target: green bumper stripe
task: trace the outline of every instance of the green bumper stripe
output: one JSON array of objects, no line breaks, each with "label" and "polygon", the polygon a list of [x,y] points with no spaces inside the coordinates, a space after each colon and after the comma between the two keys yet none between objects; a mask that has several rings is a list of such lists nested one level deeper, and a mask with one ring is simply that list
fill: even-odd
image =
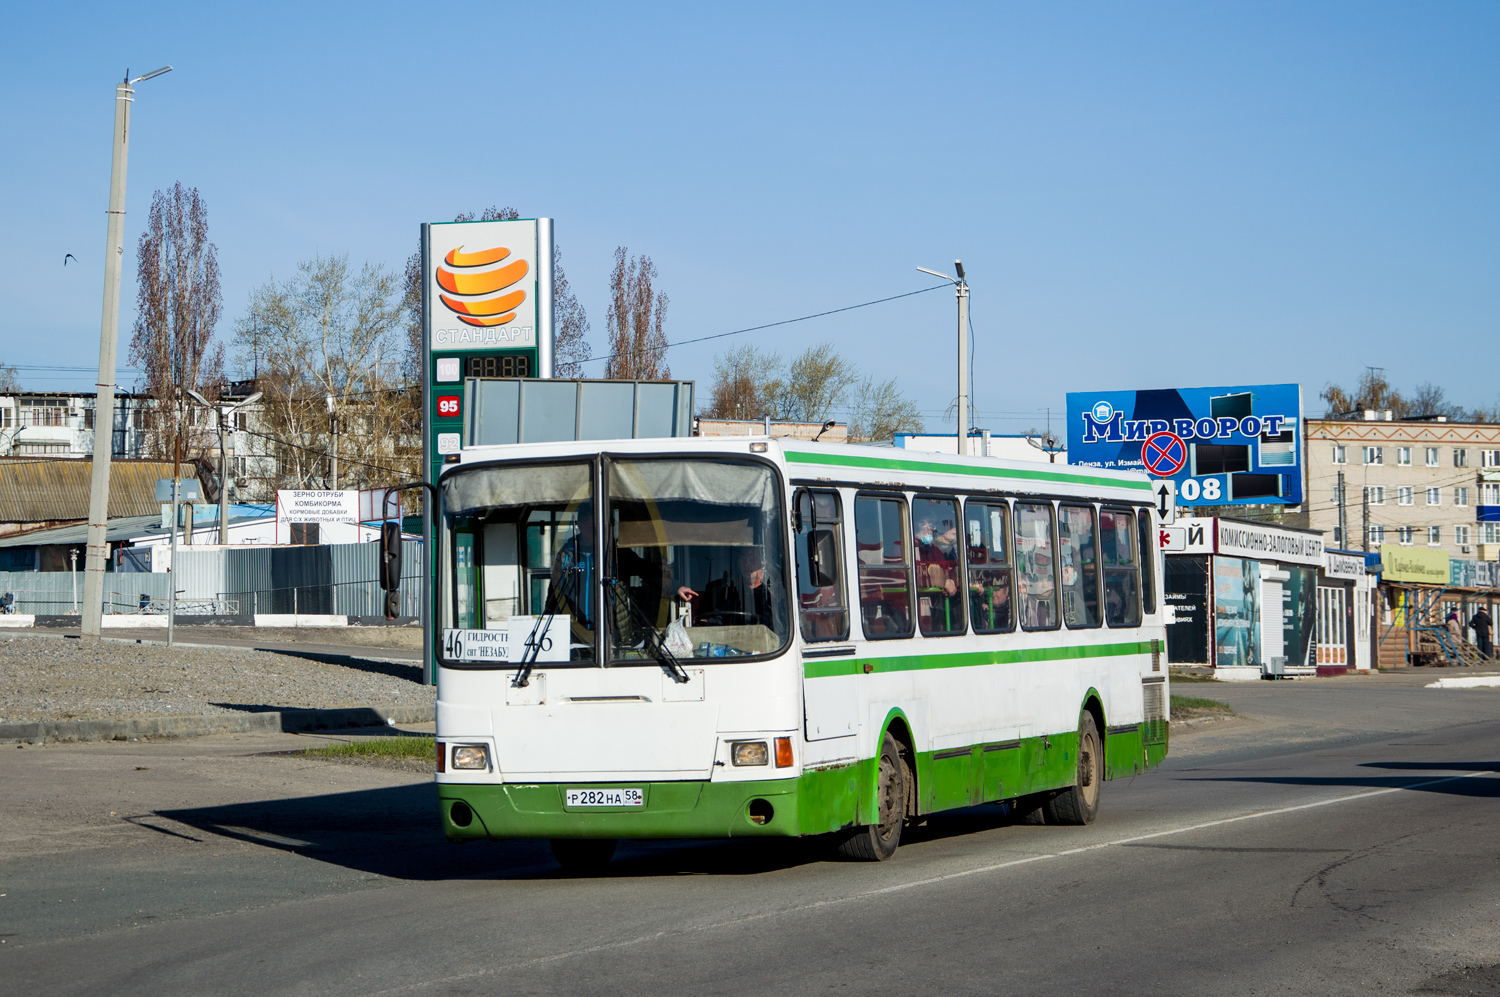
[{"label": "green bumper stripe", "polygon": [[1152,484],[1145,480],[1124,480],[1074,472],[1009,469],[953,463],[927,462],[896,458],[875,457],[856,454],[829,454],[785,451],[787,463],[910,471],[921,473],[949,473],[978,477],[1063,483],[1138,490],[1150,493]]},{"label": "green bumper stripe", "polygon": [[1146,654],[1152,653],[1152,642],[1131,641],[1121,643],[976,652],[833,660],[827,659],[804,660],[804,673],[807,678],[828,677],[861,673],[868,665],[872,672],[885,672],[980,666],[1025,662],[1036,662]]}]

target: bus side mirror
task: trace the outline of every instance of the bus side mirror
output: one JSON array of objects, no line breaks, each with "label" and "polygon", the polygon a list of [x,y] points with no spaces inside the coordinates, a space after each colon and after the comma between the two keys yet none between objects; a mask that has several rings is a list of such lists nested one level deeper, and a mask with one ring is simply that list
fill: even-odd
[{"label": "bus side mirror", "polygon": [[402,545],[400,524],[395,522],[384,522],[381,528],[379,541],[380,549],[379,583],[382,589],[394,593],[399,590],[401,575]]},{"label": "bus side mirror", "polygon": [[836,584],[838,575],[837,550],[833,531],[829,529],[815,529],[809,533],[809,564],[811,577],[809,581],[813,587],[828,587]]}]

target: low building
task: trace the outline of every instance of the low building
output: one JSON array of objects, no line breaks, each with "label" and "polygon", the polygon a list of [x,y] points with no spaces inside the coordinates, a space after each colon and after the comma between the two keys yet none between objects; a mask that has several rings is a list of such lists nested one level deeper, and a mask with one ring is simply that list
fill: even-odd
[{"label": "low building", "polygon": [[[1316,653],[1319,573],[1325,564],[1323,540],[1317,532],[1220,517],[1186,518],[1161,529],[1164,560],[1163,603],[1167,610],[1168,660],[1175,666],[1212,667],[1214,676],[1225,681],[1316,674],[1319,659]],[[1328,633],[1325,637],[1347,646],[1348,635]]]},{"label": "low building", "polygon": [[848,443],[848,425],[842,423],[824,424],[764,419],[758,420],[737,420],[700,417],[695,420],[694,435],[709,437],[742,436],[766,436],[778,438],[788,438],[829,443]]},{"label": "low building", "polygon": [[[75,523],[86,523],[88,518],[92,462],[75,459],[74,458],[0,458],[0,538]],[[173,463],[122,458],[111,463],[108,512],[110,521],[122,518],[159,515],[160,504],[156,497],[156,481],[173,475]],[[184,465],[183,477],[192,477],[197,470],[193,465]]]}]

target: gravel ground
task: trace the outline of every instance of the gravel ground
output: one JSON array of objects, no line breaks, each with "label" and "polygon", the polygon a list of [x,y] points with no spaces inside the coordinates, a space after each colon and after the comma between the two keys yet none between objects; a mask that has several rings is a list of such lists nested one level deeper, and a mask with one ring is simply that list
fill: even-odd
[{"label": "gravel ground", "polygon": [[172,648],[107,641],[94,642],[50,636],[0,635],[0,723],[75,720],[120,720],[133,718],[361,706],[432,706],[435,690],[420,684],[420,667],[398,663],[365,661],[330,664],[286,653],[183,647]]}]

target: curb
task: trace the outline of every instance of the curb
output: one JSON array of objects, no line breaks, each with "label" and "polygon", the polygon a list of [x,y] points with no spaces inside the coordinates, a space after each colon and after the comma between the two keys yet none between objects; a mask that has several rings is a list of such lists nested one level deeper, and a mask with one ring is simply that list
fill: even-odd
[{"label": "curb", "polygon": [[190,737],[229,733],[296,732],[389,726],[398,724],[431,722],[435,720],[435,707],[366,706],[349,708],[272,711],[241,714],[207,714],[172,717],[150,717],[119,721],[61,721],[0,724],[0,743],[27,743],[125,740],[146,737]]}]

